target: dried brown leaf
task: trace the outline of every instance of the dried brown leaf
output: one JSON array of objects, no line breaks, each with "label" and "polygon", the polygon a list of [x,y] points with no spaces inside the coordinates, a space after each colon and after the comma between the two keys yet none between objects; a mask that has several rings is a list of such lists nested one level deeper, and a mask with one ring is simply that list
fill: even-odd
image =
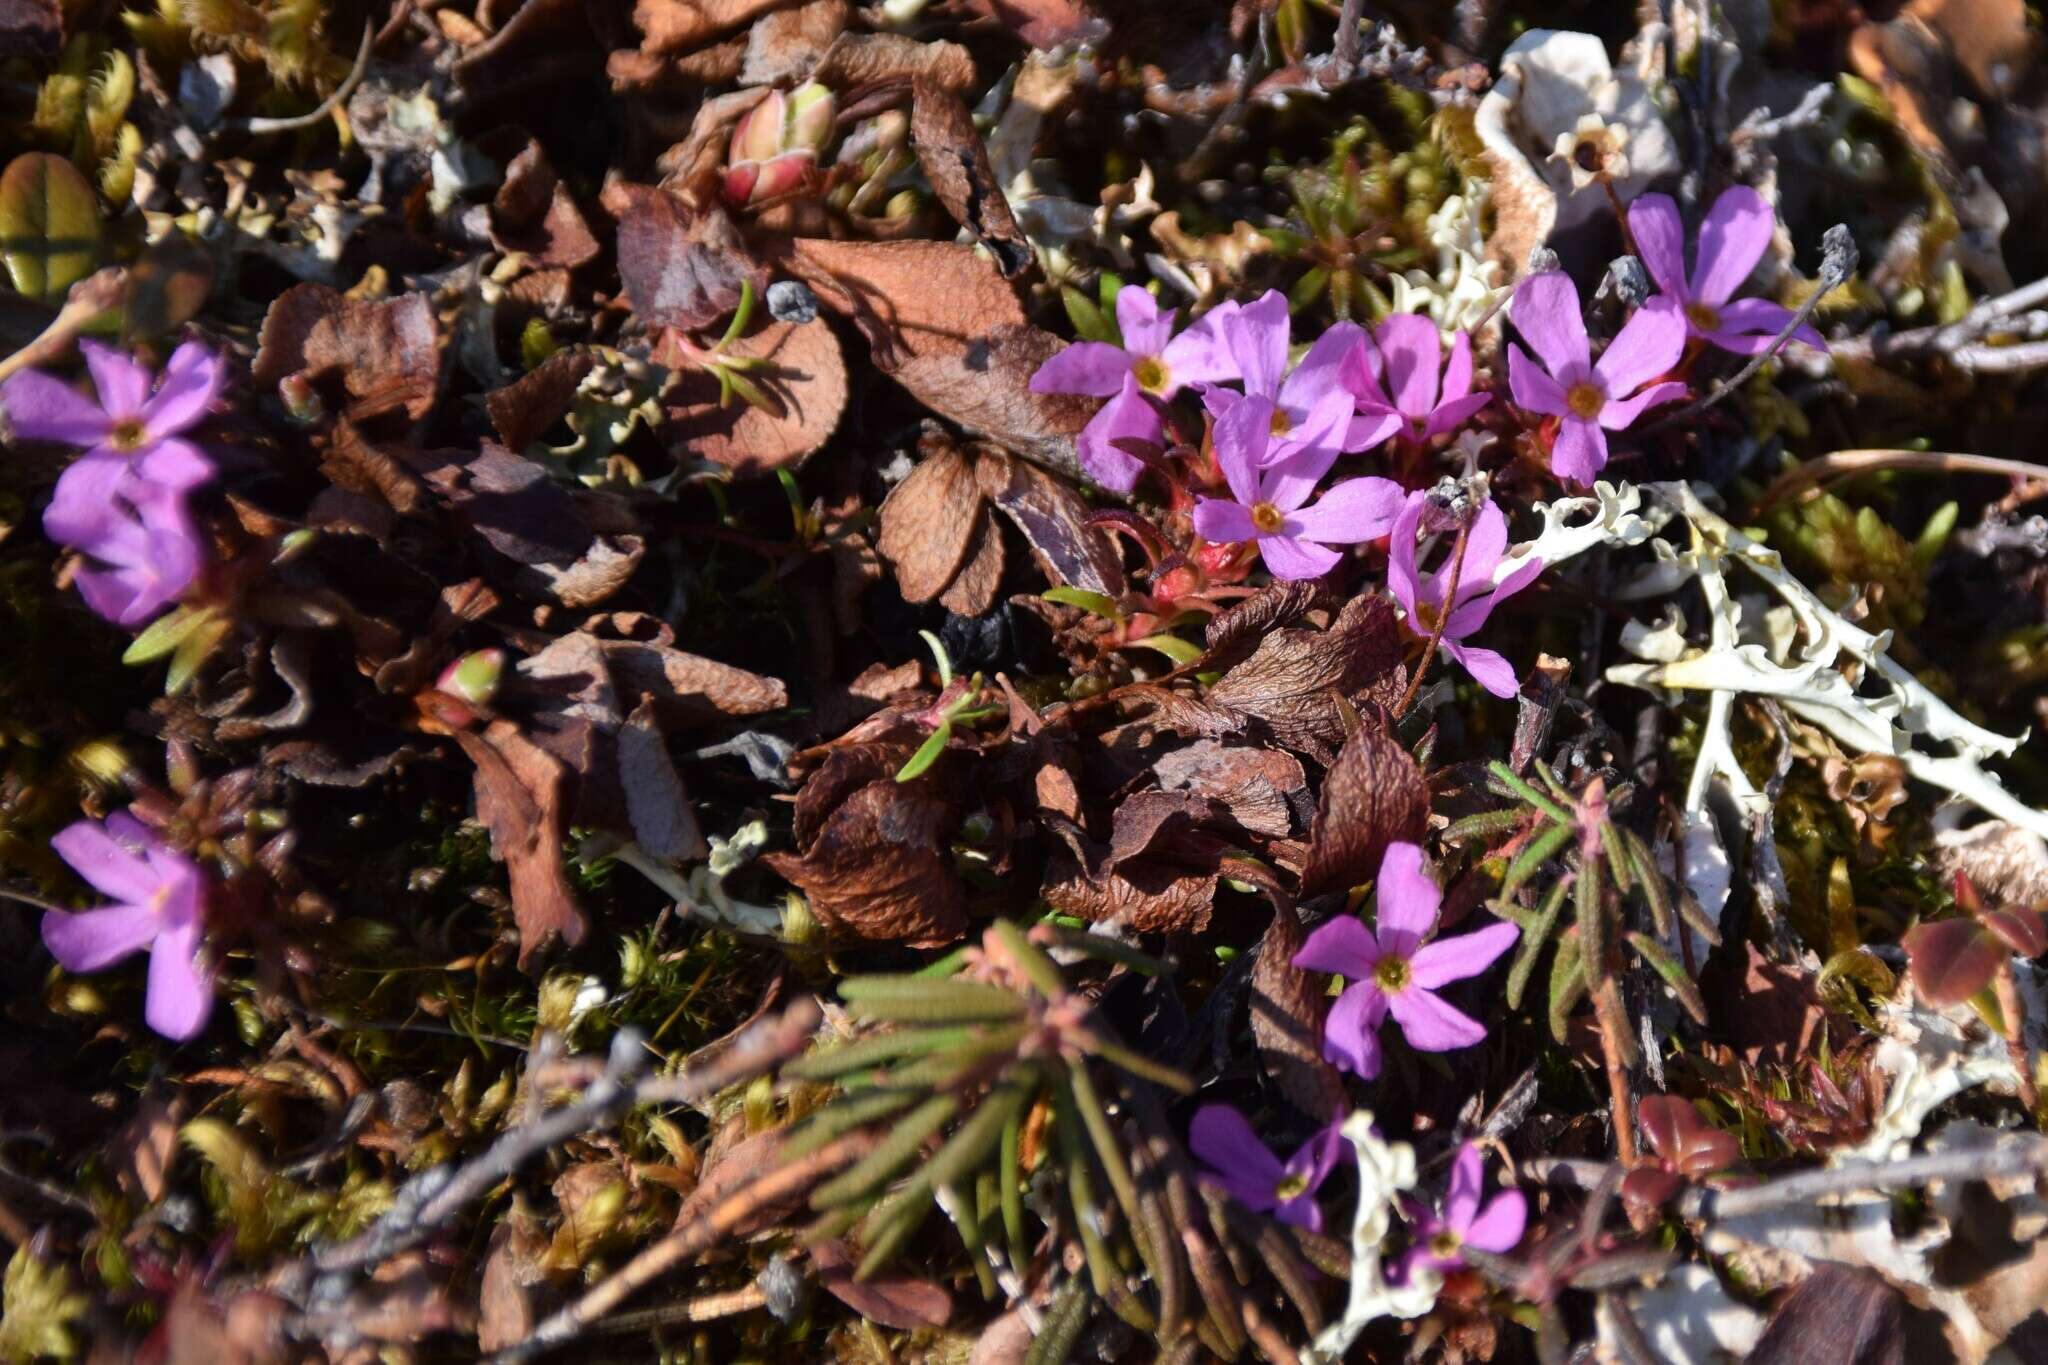
[{"label": "dried brown leaf", "polygon": [[746,38],[744,62],[735,76],[741,84],[750,86],[795,84],[804,78],[845,31],[853,12],[848,0],[810,0],[793,8],[765,14],[751,26]]},{"label": "dried brown leaf", "polygon": [[955,614],[968,617],[980,617],[994,606],[1005,568],[1005,553],[1002,534],[992,518],[985,514],[978,518],[974,538],[965,563],[946,590],[939,597],[940,604]]},{"label": "dried brown leaf", "polygon": [[683,51],[742,25],[783,4],[789,0],[635,0],[633,21],[643,34],[642,51],[656,55]]},{"label": "dried brown leaf", "polygon": [[1426,827],[1430,793],[1419,766],[1376,716],[1365,721],[1345,744],[1326,775],[1310,839],[1309,859],[1301,877],[1304,896],[1359,885],[1377,876],[1381,858],[1389,842],[1418,842]]},{"label": "dried brown leaf", "polygon": [[286,377],[297,376],[317,385],[336,385],[347,401],[339,406],[358,423],[396,412],[413,422],[421,421],[432,407],[439,387],[441,336],[431,301],[422,292],[375,300],[354,300],[325,285],[307,283],[294,286],[276,298],[265,315],[251,378],[261,388],[273,388]]},{"label": "dried brown leaf", "polygon": [[873,34],[847,34],[834,44],[810,75],[812,79],[837,89],[928,80],[948,90],[965,93],[976,85],[974,62],[966,47],[946,41],[922,42],[897,34],[879,33]]},{"label": "dried brown leaf", "polygon": [[552,1295],[542,1261],[549,1240],[519,1204],[514,1209],[498,1221],[492,1232],[483,1264],[478,1303],[478,1348],[485,1353],[497,1352],[527,1339]]},{"label": "dried brown leaf", "polygon": [[321,472],[342,489],[379,498],[397,512],[407,515],[419,512],[428,495],[420,478],[397,454],[368,440],[347,417],[337,421],[333,436],[321,460]]},{"label": "dried brown leaf", "polygon": [[1014,278],[1031,266],[1033,255],[1029,241],[1016,222],[990,162],[986,146],[962,96],[929,80],[918,80],[913,87],[912,138],[917,157],[937,197],[951,215],[993,254],[1004,276]]},{"label": "dried brown leaf", "polygon": [[854,1278],[855,1261],[844,1242],[836,1239],[817,1243],[810,1250],[819,1285],[864,1318],[884,1327],[904,1331],[944,1326],[949,1321],[953,1305],[950,1294],[941,1286],[900,1271],[879,1273],[862,1282]]},{"label": "dried brown leaf", "polygon": [[1086,0],[969,0],[970,8],[1004,25],[1033,47],[1048,50],[1078,43],[1097,42],[1110,34],[1109,25]]},{"label": "dried brown leaf", "polygon": [[651,856],[674,861],[695,860],[709,852],[681,777],[674,766],[654,714],[654,702],[645,700],[627,717],[617,736],[618,776],[636,843]]},{"label": "dried brown leaf", "polygon": [[912,471],[887,497],[880,508],[878,548],[894,569],[904,600],[915,603],[930,601],[946,589],[965,562],[981,521],[982,493],[973,463],[957,446],[940,438],[923,441],[923,457]]},{"label": "dried brown leaf", "polygon": [[1345,1108],[1344,1086],[1336,1068],[1322,1056],[1323,1021],[1330,1001],[1321,978],[1292,965],[1307,937],[1290,902],[1276,897],[1274,916],[1262,940],[1252,975],[1249,1007],[1253,1036],[1266,1070],[1290,1102],[1314,1119],[1327,1121]]},{"label": "dried brown leaf", "polygon": [[1276,581],[1213,617],[1206,628],[1205,639],[1210,652],[1221,654],[1232,652],[1239,644],[1252,644],[1275,627],[1294,622],[1327,599],[1329,590],[1320,579]]},{"label": "dried brown leaf", "polygon": [[931,350],[911,358],[891,372],[893,378],[934,411],[1014,453],[1077,481],[1086,477],[1075,449],[1075,440],[1093,413],[1095,401],[1070,395],[1036,393],[1030,387],[1031,376],[1064,344],[1050,333],[1035,327],[1005,323],[991,327],[971,344],[952,350]]},{"label": "dried brown leaf", "polygon": [[954,870],[946,838],[958,820],[951,803],[938,797],[927,780],[901,784],[890,778],[859,788],[832,810],[801,854],[774,853],[762,861],[807,894],[813,914],[829,934],[927,948],[955,941],[966,929],[963,886]]},{"label": "dried brown leaf", "polygon": [[1229,670],[1208,692],[1206,702],[1262,720],[1283,743],[1320,755],[1337,746],[1344,734],[1341,698],[1352,698],[1392,671],[1399,659],[1401,646],[1393,609],[1385,597],[1367,593],[1348,602],[1326,632],[1294,627],[1268,632],[1248,658]]},{"label": "dried brown leaf", "polygon": [[515,451],[525,451],[570,411],[578,388],[597,362],[589,350],[577,349],[557,352],[517,380],[486,395],[485,408],[504,445]]},{"label": "dried brown leaf", "polygon": [[767,287],[767,276],[724,211],[714,206],[693,210],[668,190],[621,185],[613,187],[612,199],[626,204],[618,215],[617,252],[621,284],[637,316],[650,327],[704,328],[732,313],[741,300],[744,285],[751,280],[757,298]]},{"label": "dried brown leaf", "polygon": [[581,941],[588,925],[576,905],[562,864],[562,841],[566,833],[562,813],[563,765],[508,722],[499,719],[480,732],[459,732],[455,738],[476,766],[475,787],[478,816],[490,829],[494,853],[507,867],[521,946],[519,958],[522,968],[541,945],[557,933],[571,946]]},{"label": "dried brown leaf", "polygon": [[[839,342],[830,328],[821,322],[802,324],[770,321],[732,342],[724,354],[763,362],[745,375],[769,401],[764,407],[738,399],[721,408],[717,380],[702,370],[687,371],[666,410],[668,421],[663,434],[672,443],[687,442],[692,454],[747,474],[798,464],[829,441],[844,412],[848,395],[847,373]],[[662,361],[665,352],[657,346],[655,358]]]},{"label": "dried brown leaf", "polygon": [[500,250],[521,252],[540,265],[573,269],[594,260],[602,249],[574,199],[546,159],[539,142],[530,140],[507,166],[505,175],[493,200],[490,220],[492,241]]},{"label": "dried brown leaf", "polygon": [[1032,549],[1039,567],[1051,581],[1118,598],[1127,589],[1117,542],[1106,532],[1087,523],[1091,508],[1074,489],[1054,474],[994,450],[976,451],[975,474],[983,493],[1014,523]]}]

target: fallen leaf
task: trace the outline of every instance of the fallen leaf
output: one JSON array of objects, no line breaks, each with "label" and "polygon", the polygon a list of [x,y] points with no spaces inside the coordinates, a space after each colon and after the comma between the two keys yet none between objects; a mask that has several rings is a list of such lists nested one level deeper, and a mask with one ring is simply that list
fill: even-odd
[{"label": "fallen leaf", "polygon": [[1345,744],[1326,775],[1310,837],[1309,859],[1302,875],[1302,894],[1311,895],[1362,884],[1377,876],[1380,862],[1389,842],[1418,842],[1425,830],[1429,804],[1429,790],[1418,765],[1377,717],[1363,723]]},{"label": "fallen leaf", "polygon": [[976,84],[974,61],[966,48],[948,41],[921,42],[895,33],[843,34],[811,72],[811,79],[836,89],[927,80],[949,90],[965,93]]},{"label": "fallen leaf", "polygon": [[257,386],[272,389],[284,379],[295,376],[318,386],[338,385],[347,398],[338,408],[360,425],[389,414],[402,414],[407,421],[418,422],[432,409],[439,387],[441,336],[430,300],[424,293],[408,293],[381,300],[354,300],[323,284],[304,283],[286,290],[272,303],[264,319],[250,376]]},{"label": "fallen leaf", "polygon": [[1213,617],[1205,629],[1205,641],[1210,652],[1217,655],[1231,653],[1241,644],[1254,643],[1273,628],[1296,621],[1327,598],[1328,590],[1321,580],[1277,580]]},{"label": "fallen leaf", "polygon": [[904,1331],[943,1326],[949,1321],[953,1306],[951,1297],[943,1287],[900,1271],[885,1271],[860,1282],[853,1277],[856,1263],[842,1240],[830,1239],[811,1246],[811,1256],[819,1285],[863,1317],[885,1328]]},{"label": "fallen leaf", "polygon": [[491,239],[500,250],[521,252],[539,264],[573,269],[594,260],[602,249],[570,192],[551,167],[538,141],[531,141],[509,162],[491,208]]},{"label": "fallen leaf", "polygon": [[[721,407],[718,381],[704,370],[686,369],[667,406],[663,436],[671,445],[686,444],[691,454],[743,473],[758,473],[797,464],[823,446],[836,430],[846,407],[849,383],[840,345],[832,330],[822,322],[792,323],[769,321],[728,345],[722,354],[761,362],[745,376],[768,399],[765,407],[737,398]],[[662,348],[656,347],[655,360],[665,363]]]},{"label": "fallen leaf", "polygon": [[746,38],[744,60],[734,77],[744,86],[795,84],[803,80],[846,29],[853,11],[847,0],[809,0],[792,8],[768,13],[751,25]]},{"label": "fallen leaf", "polygon": [[570,411],[579,387],[597,363],[591,351],[580,349],[559,351],[509,385],[490,392],[485,399],[486,410],[503,443],[514,452],[522,452],[537,441]]},{"label": "fallen leaf", "polygon": [[1261,720],[1281,742],[1321,757],[1339,744],[1345,732],[1339,698],[1352,699],[1394,670],[1402,650],[1392,606],[1382,595],[1364,594],[1348,602],[1326,632],[1294,627],[1266,633],[1250,656],[1229,670],[1207,693],[1206,703]]},{"label": "fallen leaf", "polygon": [[1050,50],[1073,44],[1098,42],[1110,34],[1108,22],[1085,0],[969,0],[969,7],[1010,29],[1034,48]]},{"label": "fallen leaf", "polygon": [[741,301],[744,286],[751,282],[757,299],[767,288],[767,276],[724,211],[715,206],[692,210],[665,189],[620,185],[613,189],[627,204],[618,217],[617,252],[620,281],[637,317],[650,327],[705,328],[731,314]]},{"label": "fallen leaf", "polygon": [[992,450],[976,451],[975,474],[984,495],[1013,522],[1031,547],[1040,569],[1053,583],[1080,588],[1115,598],[1127,591],[1117,542],[1106,531],[1088,524],[1090,509],[1086,501],[1062,479],[1029,463]]},{"label": "fallen leaf", "polygon": [[742,25],[784,4],[789,0],[635,0],[633,21],[643,34],[642,51],[657,55],[685,50]]},{"label": "fallen leaf", "polygon": [[1021,326],[1027,322],[1014,290],[990,262],[969,246],[931,241],[875,242],[796,238],[785,245],[778,262],[810,286],[827,306],[849,317],[875,347],[877,365],[888,373],[921,356],[963,353],[989,332],[1006,324]]},{"label": "fallen leaf", "polygon": [[1014,453],[1076,481],[1087,477],[1075,450],[1075,441],[1098,405],[1092,400],[1071,395],[1036,393],[1030,387],[1030,378],[1064,344],[1050,333],[1035,327],[1002,323],[961,348],[928,351],[887,372],[918,399],[942,415]]},{"label": "fallen leaf", "polygon": [[183,1097],[174,1093],[167,1096],[153,1088],[140,1100],[127,1122],[109,1143],[109,1154],[116,1182],[124,1193],[146,1205],[153,1205],[164,1196],[168,1186],[168,1170],[177,1149],[177,1134],[187,1112]]},{"label": "fallen leaf", "polygon": [[1003,275],[1014,279],[1034,261],[1031,246],[1016,221],[993,170],[982,136],[961,96],[931,80],[914,82],[911,134],[917,157],[940,202],[996,259]]},{"label": "fallen leaf", "polygon": [[1294,830],[1297,805],[1307,805],[1306,777],[1298,759],[1278,750],[1204,739],[1162,755],[1152,763],[1152,771],[1162,790],[1191,792],[1223,804],[1237,824],[1249,832],[1282,839]]},{"label": "fallen leaf", "polygon": [[566,833],[560,804],[564,767],[508,721],[498,719],[481,732],[460,732],[454,737],[476,766],[475,789],[478,817],[490,828],[494,855],[506,864],[520,940],[519,962],[522,968],[549,937],[560,935],[570,946],[581,942],[587,927],[567,880],[562,861],[562,842]]},{"label": "fallen leaf", "polygon": [[701,859],[708,851],[684,784],[668,753],[663,735],[655,721],[653,700],[643,701],[627,718],[617,735],[618,775],[635,841],[652,857],[673,861]]},{"label": "fallen leaf", "polygon": [[1006,560],[1002,533],[992,518],[985,514],[977,519],[974,538],[965,562],[952,582],[938,598],[939,604],[957,615],[978,619],[993,608],[1002,581]]},{"label": "fallen leaf", "polygon": [[1307,937],[1291,903],[1276,896],[1273,918],[1260,944],[1252,975],[1248,1006],[1253,1036],[1265,1069],[1289,1101],[1316,1121],[1331,1119],[1345,1111],[1345,1088],[1335,1067],[1322,1056],[1323,1021],[1330,1001],[1322,979],[1292,965]]},{"label": "fallen leaf", "polygon": [[912,603],[928,602],[944,591],[965,562],[981,519],[982,493],[972,461],[947,439],[933,438],[921,443],[923,458],[883,502],[879,512],[878,550],[894,569],[902,597]]},{"label": "fallen leaf", "polygon": [[1900,1365],[1905,1365],[1905,1299],[1876,1274],[1822,1263],[1778,1304],[1746,1359],[1747,1365]]},{"label": "fallen leaf", "polygon": [[478,1303],[478,1349],[492,1354],[527,1339],[552,1296],[542,1261],[549,1240],[523,1206],[516,1198],[512,1208],[493,1227],[483,1264]]},{"label": "fallen leaf", "polygon": [[935,794],[928,779],[899,784],[890,777],[859,788],[833,809],[798,854],[779,852],[766,855],[761,861],[807,894],[813,914],[829,934],[933,948],[956,940],[966,929],[964,889],[953,866],[947,839],[958,819],[950,803]]}]

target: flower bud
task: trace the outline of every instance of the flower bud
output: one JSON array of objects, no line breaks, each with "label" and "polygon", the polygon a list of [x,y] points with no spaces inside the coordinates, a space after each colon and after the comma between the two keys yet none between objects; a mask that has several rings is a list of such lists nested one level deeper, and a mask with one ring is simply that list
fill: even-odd
[{"label": "flower bud", "polygon": [[490,704],[501,682],[505,660],[504,652],[497,648],[487,648],[472,652],[454,661],[443,670],[436,682],[436,689],[471,706],[483,707]]},{"label": "flower bud", "polygon": [[819,154],[831,141],[836,115],[836,98],[830,89],[813,81],[788,92],[775,90],[736,122],[730,146],[724,188],[727,200],[739,206],[794,194],[807,186],[815,174]]}]

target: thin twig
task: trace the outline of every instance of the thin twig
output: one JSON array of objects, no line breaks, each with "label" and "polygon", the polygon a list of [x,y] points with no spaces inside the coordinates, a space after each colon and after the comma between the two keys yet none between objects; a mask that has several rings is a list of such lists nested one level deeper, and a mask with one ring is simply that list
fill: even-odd
[{"label": "thin twig", "polygon": [[[1453,546],[1449,580],[1424,650],[1406,690],[1392,714],[1394,720],[1402,718],[1418,696],[1422,681],[1439,647],[1450,615],[1455,610],[1471,523],[1469,517],[1460,527]],[[1422,596],[1418,588],[1418,604]]]},{"label": "thin twig", "polygon": [[1895,1161],[1863,1163],[1832,1169],[1811,1171],[1759,1185],[1733,1189],[1695,1188],[1680,1201],[1679,1212],[1690,1220],[1706,1222],[1745,1217],[1789,1206],[1809,1205],[1822,1200],[1862,1193],[1878,1193],[1940,1181],[1978,1181],[2048,1174],[2048,1139],[2033,1136],[1986,1151],[1980,1148],[1932,1153]]},{"label": "thin twig", "polygon": [[2027,481],[2048,481],[2048,466],[1971,453],[1868,448],[1837,451],[1807,460],[1774,481],[1756,501],[1757,510],[1763,510],[1798,492],[1843,478],[1884,469],[1900,469],[1949,473],[1975,473],[2004,476]]},{"label": "thin twig", "polygon": [[1668,415],[1644,430],[1645,436],[1681,424],[1716,405],[1743,385],[1791,339],[1794,333],[1807,324],[1823,299],[1854,272],[1859,258],[1857,248],[1845,225],[1838,225],[1827,231],[1824,240],[1824,257],[1818,283],[1766,349],[1754,356],[1733,376],[1717,381],[1707,394]]},{"label": "thin twig", "polygon": [[263,135],[294,131],[314,126],[328,117],[350,96],[364,75],[378,31],[373,22],[366,25],[352,68],[341,84],[314,109],[302,115],[277,118],[253,118],[224,120],[223,127],[254,135]]}]

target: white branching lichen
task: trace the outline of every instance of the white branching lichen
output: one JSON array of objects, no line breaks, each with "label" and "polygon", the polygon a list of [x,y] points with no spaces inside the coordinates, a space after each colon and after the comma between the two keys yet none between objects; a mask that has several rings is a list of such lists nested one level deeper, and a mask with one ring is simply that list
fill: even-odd
[{"label": "white branching lichen", "polygon": [[1304,1365],[1329,1365],[1342,1360],[1369,1324],[1386,1316],[1412,1320],[1429,1312],[1435,1305],[1443,1279],[1433,1270],[1417,1267],[1403,1284],[1389,1283],[1384,1248],[1400,1194],[1416,1187],[1417,1169],[1414,1151],[1407,1143],[1385,1141],[1376,1131],[1370,1110],[1355,1110],[1343,1124],[1342,1135],[1352,1146],[1358,1162],[1359,1196],[1352,1231],[1352,1259],[1347,1306],[1341,1319],[1323,1330],[1301,1357]]}]

